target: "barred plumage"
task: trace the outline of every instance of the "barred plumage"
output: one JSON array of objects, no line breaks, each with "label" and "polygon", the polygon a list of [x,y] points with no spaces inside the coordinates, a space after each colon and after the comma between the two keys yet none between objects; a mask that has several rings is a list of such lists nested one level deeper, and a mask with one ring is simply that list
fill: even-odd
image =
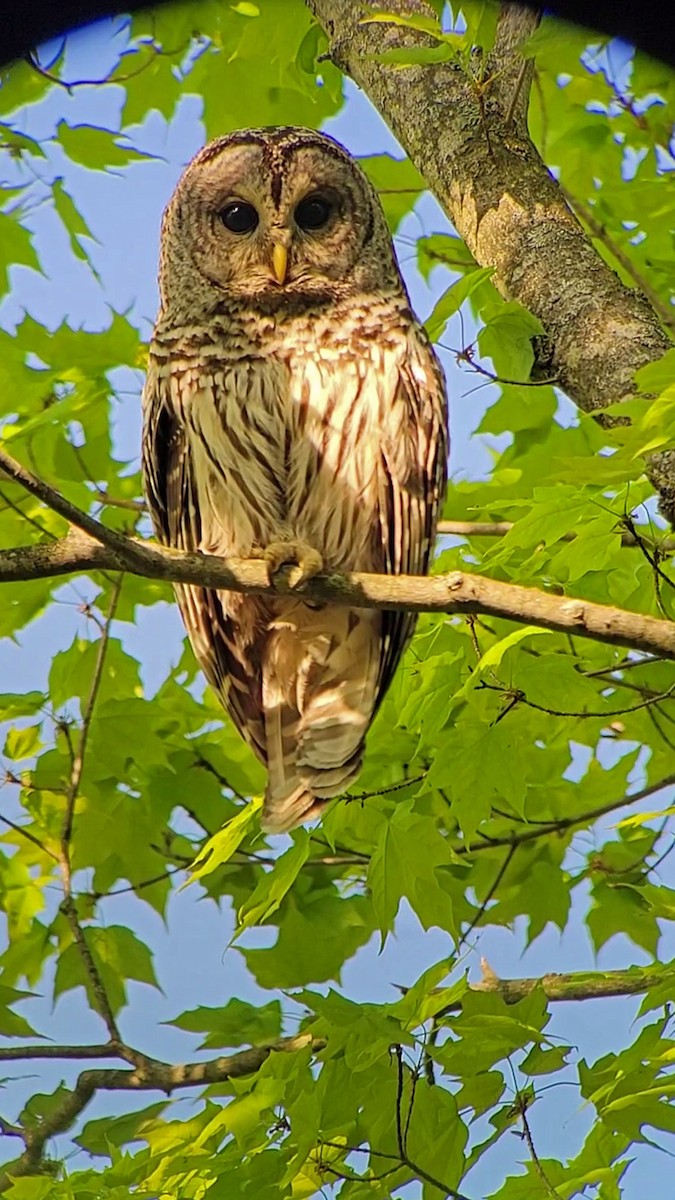
[{"label": "barred plumage", "polygon": [[[358,166],[338,144],[314,131],[286,128],[242,131],[208,145],[187,168],[164,215],[160,269],[161,308],[153,336],[144,399],[143,469],[147,496],[157,535],[165,544],[227,556],[260,553],[273,542],[318,552],[327,569],[423,574],[427,568],[446,471],[446,409],[442,376],[433,352],[410,310],[379,200]],[[186,586],[175,591],[197,659],[241,732],[270,770],[262,823],[272,833],[316,816],[325,801],[345,790],[358,773],[367,731],[414,627],[413,615],[314,605],[295,597],[259,598]]]}]

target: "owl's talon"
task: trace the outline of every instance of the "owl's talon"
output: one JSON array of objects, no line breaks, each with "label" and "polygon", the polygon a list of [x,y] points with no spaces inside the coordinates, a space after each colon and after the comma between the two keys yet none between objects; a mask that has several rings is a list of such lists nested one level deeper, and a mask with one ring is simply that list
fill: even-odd
[{"label": "owl's talon", "polygon": [[272,542],[265,549],[262,556],[267,568],[268,576],[270,583],[274,583],[274,578],[278,571],[286,564],[293,564],[293,569],[289,572],[288,583],[291,589],[297,588],[312,578],[324,569],[324,560],[319,551],[299,540],[291,539],[285,541]]}]

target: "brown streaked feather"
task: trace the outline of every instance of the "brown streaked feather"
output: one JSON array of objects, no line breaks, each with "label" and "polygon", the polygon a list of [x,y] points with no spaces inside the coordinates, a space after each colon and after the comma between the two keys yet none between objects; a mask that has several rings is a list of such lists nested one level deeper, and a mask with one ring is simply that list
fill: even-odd
[{"label": "brown streaked feather", "polygon": [[[410,356],[401,367],[396,388],[394,405],[401,408],[402,419],[395,438],[383,441],[379,495],[379,522],[384,555],[383,570],[388,574],[425,574],[428,568],[440,508],[447,480],[447,416],[445,392],[439,365],[421,330],[417,330],[412,342]],[[382,652],[375,712],[382,701],[416,625],[416,614],[384,610],[382,617]],[[411,363],[417,367],[417,379],[412,375]]]}]

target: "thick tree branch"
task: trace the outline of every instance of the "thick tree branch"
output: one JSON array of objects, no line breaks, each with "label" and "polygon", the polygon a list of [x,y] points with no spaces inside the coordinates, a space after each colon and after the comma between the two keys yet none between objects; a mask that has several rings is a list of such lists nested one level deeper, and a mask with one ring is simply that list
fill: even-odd
[{"label": "thick tree branch", "polygon": [[[59,1105],[34,1128],[15,1131],[26,1140],[26,1151],[0,1174],[0,1191],[7,1190],[13,1179],[39,1172],[45,1144],[51,1137],[69,1130],[98,1091],[160,1091],[169,1096],[174,1090],[218,1083],[255,1074],[271,1053],[293,1053],[309,1048],[317,1054],[326,1046],[325,1040],[304,1032],[296,1035],[203,1062],[170,1064],[147,1058],[127,1048],[106,1044],[99,1046],[19,1047],[0,1052],[0,1060],[45,1057],[65,1059],[120,1056],[138,1060],[134,1069],[118,1068],[89,1069],[81,1073],[74,1088],[65,1095]],[[499,993],[507,1004],[515,1004],[540,986],[549,1001],[574,1001],[641,994],[671,978],[666,969],[658,967],[636,967],[610,972],[583,972],[568,974],[551,974],[537,978],[500,980],[482,959],[482,980],[468,984],[470,991]],[[460,1001],[439,1013],[448,1016],[462,1006]]]},{"label": "thick tree branch", "polygon": [[[573,597],[563,597],[458,571],[440,577],[322,574],[302,587],[302,594],[313,600],[369,608],[389,608],[432,612],[485,614],[675,658],[675,623]],[[54,576],[90,569],[127,571],[145,577],[264,595],[274,595],[288,589],[287,572],[270,582],[265,564],[259,560],[221,559],[212,555],[190,554],[128,538],[90,517],[0,449],[0,469],[70,523],[71,529],[64,539],[0,552],[0,583]]]},{"label": "thick tree branch", "polygon": [[[649,303],[636,292],[625,287],[595,249],[525,131],[523,96],[528,82],[519,49],[535,21],[516,4],[503,5],[494,52],[481,67],[467,66],[466,60],[408,65],[381,60],[384,52],[437,45],[433,36],[391,23],[368,23],[359,0],[306,0],[328,35],[332,60],[360,86],[381,113],[440,202],[479,265],[494,267],[494,282],[503,295],[519,301],[541,320],[550,345],[552,373],[582,410],[593,413],[633,393],[636,369],[661,357],[671,344]],[[675,452],[665,452],[651,461],[651,478],[660,493],[664,516],[675,517]],[[426,0],[388,0],[382,9],[401,16],[435,17]]]},{"label": "thick tree branch", "polygon": [[[399,608],[418,612],[479,613],[640,650],[675,659],[675,623],[573,597],[562,596],[461,572],[432,577],[332,574],[317,576],[302,587],[302,594],[315,601],[369,608]],[[18,581],[92,570],[125,570],[140,576],[178,583],[189,583],[259,595],[277,595],[286,587],[283,574],[275,585],[270,584],[264,563],[259,560],[221,559],[211,555],[189,554],[115,535],[115,546],[103,545],[83,533],[74,531],[59,541],[0,552],[0,582]]]}]

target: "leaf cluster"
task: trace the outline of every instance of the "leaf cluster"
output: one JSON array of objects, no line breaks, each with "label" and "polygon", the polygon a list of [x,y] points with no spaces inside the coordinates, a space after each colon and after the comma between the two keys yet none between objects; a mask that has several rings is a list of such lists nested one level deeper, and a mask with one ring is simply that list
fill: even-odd
[{"label": "leaf cluster", "polygon": [[[424,617],[373,728],[359,785],[332,804],[321,824],[282,843],[260,835],[257,816],[265,775],[201,682],[187,647],[148,671],[147,645],[137,631],[165,627],[170,591],[158,582],[93,573],[67,585],[52,578],[4,586],[0,635],[41,661],[31,688],[10,677],[0,693],[4,778],[0,817],[0,901],[7,937],[0,959],[0,1059],[52,1045],[41,1002],[86,997],[104,1048],[129,1067],[129,1083],[75,1069],[63,1054],[63,1082],[14,1105],[10,1086],[0,1125],[9,1145],[0,1188],[11,1200],[117,1200],[130,1194],[171,1200],[338,1195],[346,1200],[384,1200],[411,1183],[424,1198],[476,1196],[480,1171],[491,1170],[498,1200],[622,1196],[636,1149],[672,1132],[672,967],[665,962],[675,903],[670,861],[675,743],[675,679],[672,662],[497,619]],[[447,284],[427,320],[428,332],[455,362],[451,420],[486,454],[487,469],[474,479],[453,456],[445,515],[455,520],[510,521],[507,535],[439,540],[435,570],[463,570],[673,619],[675,602],[672,552],[644,472],[645,455],[673,444],[673,355],[641,372],[640,393],[603,424],[575,411],[547,372],[543,331],[531,315],[504,298],[447,226],[414,239],[421,275]],[[207,137],[244,124],[320,124],[342,109],[342,76],[325,57],[326,38],[299,0],[217,3],[201,0],[137,14],[115,37],[113,66],[94,80],[72,75],[67,46],[53,62],[25,61],[6,71],[0,91],[0,148],[7,162],[0,209],[0,287],[9,304],[28,271],[36,290],[48,281],[36,212],[88,286],[100,289],[99,246],[84,211],[77,180],[140,179],[160,157],[147,129],[197,103]],[[672,74],[638,55],[618,64],[615,50],[546,18],[526,49],[536,65],[530,112],[533,135],[603,257],[672,320]],[[141,389],[145,334],[129,312],[112,312],[104,329],[50,322],[36,312],[9,314],[0,333],[1,433],[13,454],[110,527],[147,536],[136,454],[121,431]],[[186,887],[233,918],[229,953],[244,963],[252,995],[207,1005],[195,979],[191,1006],[171,1019],[191,1059],[217,1064],[187,1108],[176,1076],[157,1100],[150,1052],[127,1047],[119,1030],[161,986],[155,953],[141,932],[148,911],[170,924],[177,887]],[[576,1015],[567,1011],[562,1036],[545,978],[511,995],[484,969],[479,986],[470,957],[481,936],[517,929],[523,949],[556,930],[587,939],[597,955],[609,944],[622,963],[619,993],[643,993],[638,1023],[617,1052],[593,1059],[576,1051]],[[404,991],[366,1002],[352,979],[365,947],[390,948],[407,921],[420,939],[440,930],[448,951]],[[495,6],[467,0],[449,20],[441,4],[423,24],[431,45],[400,68],[445,60],[475,70],[474,45],[489,53],[495,30]],[[44,543],[65,532],[66,522],[4,478],[0,492],[2,547]],[[381,195],[393,233],[412,212],[426,185],[409,161],[376,154],[363,161]],[[538,1133],[551,1119],[561,1124],[581,1098],[591,1116],[572,1153],[537,1154]],[[70,101],[81,92],[101,97],[109,123],[70,122]],[[95,1091],[128,1091],[117,1113],[89,1118],[84,1110]],[[46,105],[58,114],[48,137],[33,134]],[[255,1072],[236,1056],[248,1046],[264,1048]],[[308,1036],[286,1053],[278,1041],[300,1032]],[[598,994],[594,977],[580,985],[588,998]]]}]

